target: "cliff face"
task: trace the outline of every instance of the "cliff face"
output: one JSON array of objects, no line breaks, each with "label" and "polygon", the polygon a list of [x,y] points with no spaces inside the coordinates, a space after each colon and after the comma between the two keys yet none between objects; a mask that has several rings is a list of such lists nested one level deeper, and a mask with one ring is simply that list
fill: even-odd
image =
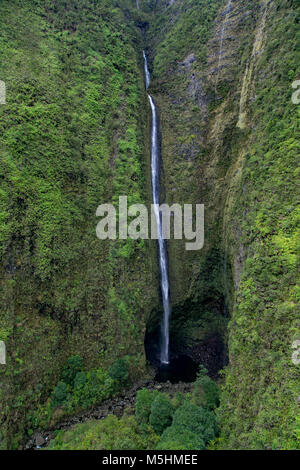
[{"label": "cliff face", "polygon": [[141,9],[138,13],[135,0],[4,1],[0,5],[0,78],[7,84],[7,106],[0,106],[1,146],[1,283],[0,340],[6,341],[7,366],[0,366],[1,446],[17,447],[31,424],[30,412],[48,398],[69,355],[80,353],[87,368],[110,365],[117,357],[129,355],[133,380],[143,374],[145,368],[144,337],[146,329],[155,329],[159,311],[157,265],[155,243],[107,242],[95,238],[97,205],[118,200],[119,195],[129,194],[129,202],[150,202],[149,153],[149,110],[144,90],[141,51],[145,46],[152,72],[151,90],[160,111],[163,193],[167,203],[205,203],[205,247],[199,252],[185,252],[185,241],[172,241],[168,244],[172,309],[171,337],[174,350],[184,350],[201,362],[214,362],[216,371],[227,363],[219,416],[222,435],[215,445],[219,448],[295,448],[299,370],[292,360],[292,344],[299,333],[297,275],[296,157],[299,152],[299,107],[291,102],[292,82],[300,77],[298,50],[300,12],[296,1],[188,0],[140,1]]},{"label": "cliff face", "polygon": [[99,204],[114,202],[117,207],[119,195],[128,195],[130,202],[147,202],[147,165],[148,145],[147,112],[140,58],[139,36],[129,12],[130,2],[122,2],[122,10],[116,1],[52,1],[1,1],[1,56],[0,77],[7,85],[7,104],[0,107],[1,145],[1,280],[0,340],[6,342],[7,366],[1,366],[1,446],[17,447],[25,429],[31,427],[29,414],[48,398],[68,357],[73,354],[81,354],[87,368],[110,365],[117,357],[130,355],[133,379],[144,371],[144,336],[146,319],[150,310],[158,301],[155,250],[147,243],[100,241],[96,236],[96,210]]},{"label": "cliff face", "polygon": [[[200,252],[186,253],[183,242],[174,241],[169,244],[170,269],[174,331],[180,326],[187,336],[186,344],[192,345],[195,337],[203,341],[218,332],[223,337],[228,312],[230,318],[227,330],[229,361],[226,371],[220,415],[222,426],[221,448],[271,448],[295,446],[299,369],[291,360],[293,342],[299,333],[296,278],[297,274],[296,224],[297,212],[295,178],[297,173],[296,156],[299,151],[299,109],[291,102],[292,82],[299,76],[296,43],[299,32],[299,9],[295,2],[277,1],[211,1],[158,2],[148,33],[148,52],[153,62],[153,93],[159,104],[161,115],[163,174],[167,202],[205,203],[205,248]],[[197,347],[191,351],[197,356]]]}]

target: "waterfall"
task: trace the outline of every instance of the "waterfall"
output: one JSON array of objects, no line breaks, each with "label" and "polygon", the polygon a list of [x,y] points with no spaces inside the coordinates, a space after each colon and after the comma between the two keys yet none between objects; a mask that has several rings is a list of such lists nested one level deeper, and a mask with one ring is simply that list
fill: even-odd
[{"label": "waterfall", "polygon": [[[150,103],[152,114],[151,143],[151,167],[152,195],[157,228],[158,242],[158,252],[162,295],[163,303],[163,311],[164,311],[161,329],[161,341],[160,360],[162,364],[169,364],[169,321],[171,312],[170,305],[169,290],[168,267],[166,242],[163,238],[162,231],[162,224],[160,212],[158,207],[160,203],[160,175],[159,152],[158,123],[156,107],[152,96],[148,93],[148,98]],[[147,59],[145,51],[143,51],[145,78],[146,91],[150,84],[150,76]]]},{"label": "waterfall", "polygon": [[150,84],[150,73],[148,67],[147,58],[145,52],[146,51],[143,51],[144,67],[145,74],[145,78],[146,90],[147,90]]},{"label": "waterfall", "polygon": [[136,3],[137,9],[140,9],[139,2],[140,1],[136,0]]},{"label": "waterfall", "polygon": [[230,14],[231,8],[231,4],[232,0],[229,0],[224,13],[225,17],[222,25],[220,42],[220,46],[218,64],[218,74],[219,72],[220,66],[223,53],[223,47],[224,37],[226,25],[227,24],[226,19],[229,12]]}]

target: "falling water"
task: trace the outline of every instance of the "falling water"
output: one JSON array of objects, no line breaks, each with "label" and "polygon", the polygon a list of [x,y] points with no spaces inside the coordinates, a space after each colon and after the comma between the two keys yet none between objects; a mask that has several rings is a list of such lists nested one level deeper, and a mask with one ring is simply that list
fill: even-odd
[{"label": "falling water", "polygon": [[[159,263],[161,282],[161,288],[163,303],[163,308],[164,312],[161,330],[161,343],[160,360],[162,364],[169,364],[169,322],[171,310],[170,309],[169,289],[168,268],[166,242],[163,238],[162,233],[162,226],[160,213],[158,208],[160,201],[160,188],[159,177],[160,173],[159,156],[158,124],[156,107],[152,97],[149,93],[148,96],[152,112],[151,148],[151,168],[152,190],[153,203],[158,235],[158,249]],[[146,89],[148,89],[150,82],[150,75],[145,51],[143,51],[145,78]]]},{"label": "falling water", "polygon": [[139,2],[140,1],[136,0],[137,9],[140,9]]},{"label": "falling water", "polygon": [[226,19],[229,12],[230,14],[231,8],[231,4],[232,0],[229,0],[224,13],[225,17],[223,23],[221,32],[220,45],[219,55],[218,64],[218,70],[219,72],[222,57],[223,53],[223,47],[224,37],[226,25],[227,24]]},{"label": "falling water", "polygon": [[150,84],[150,73],[148,67],[147,58],[145,52],[146,51],[143,51],[144,67],[145,74],[145,78],[146,90],[147,90]]}]

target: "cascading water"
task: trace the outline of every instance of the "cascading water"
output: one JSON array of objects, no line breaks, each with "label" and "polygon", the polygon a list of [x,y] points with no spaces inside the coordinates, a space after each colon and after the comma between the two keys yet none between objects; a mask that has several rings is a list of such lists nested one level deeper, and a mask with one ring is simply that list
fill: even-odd
[{"label": "cascading water", "polygon": [[[156,223],[156,237],[158,241],[158,250],[160,277],[160,284],[163,302],[163,315],[160,332],[160,343],[157,339],[157,329],[152,330],[153,322],[145,336],[145,350],[147,359],[157,366],[157,360],[159,357],[160,365],[156,370],[155,380],[162,382],[170,381],[171,383],[186,382],[195,382],[200,361],[180,351],[173,350],[171,359],[170,360],[169,341],[169,327],[171,312],[168,271],[167,244],[163,237],[163,231],[161,215],[159,210],[160,198],[160,161],[159,128],[158,115],[155,103],[151,95],[147,93],[152,113],[151,140],[151,177],[152,183],[153,213]],[[203,364],[206,365],[207,359],[207,351],[211,351],[211,356],[215,358],[222,346],[222,342],[205,343],[205,350]],[[145,82],[146,91],[148,91],[151,79],[149,71],[147,57],[145,51],[143,51]],[[231,0],[230,0],[224,13],[225,13],[225,18],[231,9]],[[215,370],[208,360],[207,367],[215,375]],[[225,28],[225,23],[222,30],[222,42],[220,55],[222,55],[222,47]],[[140,8],[139,3],[137,0],[137,8]],[[219,368],[223,367],[223,359],[221,359],[222,364]]]},{"label": "cascading water", "polygon": [[150,83],[150,73],[148,67],[147,57],[146,56],[145,51],[143,51],[144,67],[145,76],[145,80],[146,90],[148,90]]},{"label": "cascading water", "polygon": [[[161,339],[160,362],[163,364],[169,364],[169,323],[171,310],[170,308],[169,287],[168,270],[167,251],[166,242],[163,237],[162,232],[162,225],[161,216],[158,208],[160,201],[160,177],[159,149],[158,128],[158,123],[156,107],[152,96],[148,93],[148,98],[150,103],[152,114],[151,145],[151,167],[152,193],[157,230],[158,240],[158,250],[162,297],[163,301],[163,308],[164,312],[161,330]],[[150,76],[147,59],[145,51],[143,51],[145,78],[146,90],[147,90],[150,84]]]},{"label": "cascading water", "polygon": [[231,9],[231,4],[232,0],[229,0],[225,10],[224,13],[225,17],[222,26],[220,40],[220,45],[218,63],[218,73],[219,75],[219,71],[222,57],[223,53],[223,49],[224,37],[227,21],[226,23],[227,15],[230,13]]}]

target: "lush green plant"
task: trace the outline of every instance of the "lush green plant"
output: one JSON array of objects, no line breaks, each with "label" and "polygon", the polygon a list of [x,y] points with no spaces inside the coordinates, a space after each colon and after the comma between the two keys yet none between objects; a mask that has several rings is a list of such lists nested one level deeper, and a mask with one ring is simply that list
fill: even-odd
[{"label": "lush green plant", "polygon": [[174,414],[172,425],[164,431],[158,444],[157,449],[171,449],[173,445],[177,449],[204,449],[206,444],[216,436],[217,430],[216,420],[214,414],[210,411],[196,405],[187,399],[184,404],[177,409]]},{"label": "lush green plant", "polygon": [[185,430],[183,433],[180,428],[173,426],[169,426],[164,432],[156,447],[157,450],[203,450],[206,448],[205,443],[202,438],[198,436],[190,430]]},{"label": "lush green plant", "polygon": [[61,381],[59,381],[53,392],[52,401],[52,403],[54,407],[62,405],[65,403],[68,397],[68,388],[65,382]]},{"label": "lush green plant", "polygon": [[153,392],[152,392],[147,389],[142,389],[137,392],[136,401],[136,416],[137,422],[141,424],[145,424],[149,422],[149,419],[151,411],[151,405],[153,401],[154,397],[153,396]]},{"label": "lush green plant", "polygon": [[[38,411],[32,419],[36,427],[40,424],[47,425],[53,414],[53,408],[62,407],[63,413],[71,414],[81,409],[85,409],[103,401],[114,395],[117,391],[120,383],[113,379],[109,376],[108,372],[102,369],[92,369],[87,372],[80,370],[82,367],[82,359],[78,356],[73,356],[68,359],[67,364],[64,369],[62,375],[68,382],[59,381],[52,394],[51,407],[50,413],[47,412],[47,405],[38,409]],[[47,421],[44,423],[44,418]]]},{"label": "lush green plant", "polygon": [[172,418],[174,411],[172,404],[168,396],[162,393],[159,393],[152,402],[151,406],[151,410],[149,418],[149,422],[157,434],[162,434],[165,428],[169,426],[172,422]]},{"label": "lush green plant", "polygon": [[79,389],[85,388],[83,387],[85,386],[87,379],[87,377],[85,372],[81,371],[76,374],[74,381],[74,390]]},{"label": "lush green plant", "polygon": [[119,358],[109,367],[108,372],[109,376],[114,380],[118,382],[122,385],[125,385],[127,381],[129,374],[129,366],[128,362],[129,361],[124,358]]},{"label": "lush green plant", "polygon": [[172,404],[175,411],[178,408],[185,402],[186,398],[185,394],[181,392],[176,392],[176,393],[173,399],[172,400]]},{"label": "lush green plant", "polygon": [[64,382],[71,386],[73,386],[76,375],[83,369],[83,360],[79,355],[75,355],[68,358],[67,363],[62,373],[62,378]]},{"label": "lush green plant", "polygon": [[206,369],[202,368],[199,372],[196,380],[193,387],[193,400],[195,404],[212,410],[218,407],[220,402],[220,391],[218,386],[210,377],[206,375],[207,371]]},{"label": "lush green plant", "polygon": [[120,420],[111,414],[106,418],[99,421],[90,421],[75,426],[69,430],[65,431],[59,431],[54,439],[49,446],[49,450],[144,450],[155,447],[158,438],[150,427],[146,435],[141,435],[140,429],[133,416],[123,416]]},{"label": "lush green plant", "polygon": [[[0,161],[0,255],[2,267],[0,289],[0,337],[14,353],[4,370],[0,370],[0,382],[5,384],[0,390],[2,442],[17,447],[31,422],[46,421],[48,414],[47,395],[60,375],[66,356],[79,354],[90,367],[97,369],[128,353],[134,355],[133,375],[137,377],[144,368],[143,343],[144,316],[156,295],[155,286],[151,281],[149,250],[145,243],[122,240],[114,242],[98,240],[94,231],[99,220],[95,215],[97,206],[104,202],[116,202],[119,194],[128,194],[131,202],[145,202],[147,198],[144,146],[146,130],[141,125],[147,114],[142,76],[137,58],[141,56],[138,33],[130,13],[133,5],[131,0],[73,0],[13,0],[0,3],[0,79],[7,83],[7,104],[0,107],[1,156]],[[71,363],[63,381],[74,390],[67,392],[74,396],[77,365]],[[93,403],[97,393],[85,393],[78,402]],[[10,298],[17,296],[19,307],[17,316],[10,307]],[[63,409],[56,410],[54,418],[69,409],[70,399]],[[110,377],[106,385],[100,385],[101,390],[110,388],[112,381]],[[42,384],[44,390],[36,392],[37,384]],[[93,389],[92,378],[88,388]],[[107,390],[100,395],[107,397]],[[24,326],[29,321],[30,329]]]}]

